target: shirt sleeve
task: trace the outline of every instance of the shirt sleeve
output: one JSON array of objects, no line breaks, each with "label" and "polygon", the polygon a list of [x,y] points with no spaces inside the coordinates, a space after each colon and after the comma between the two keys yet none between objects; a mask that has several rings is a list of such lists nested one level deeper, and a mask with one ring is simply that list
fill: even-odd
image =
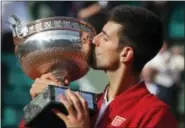
[{"label": "shirt sleeve", "polygon": [[175,118],[172,114],[168,108],[164,107],[158,107],[157,109],[155,108],[154,110],[154,108],[150,110],[148,110],[144,116],[144,117],[139,126],[139,128],[177,128],[177,122]]},{"label": "shirt sleeve", "polygon": [[19,125],[19,128],[26,128],[25,125],[25,123],[23,119],[22,119]]}]

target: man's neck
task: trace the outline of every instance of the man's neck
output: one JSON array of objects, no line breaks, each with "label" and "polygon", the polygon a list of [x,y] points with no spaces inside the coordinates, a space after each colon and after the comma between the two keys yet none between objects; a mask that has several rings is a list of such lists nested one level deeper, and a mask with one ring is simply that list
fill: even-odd
[{"label": "man's neck", "polygon": [[126,70],[123,70],[119,69],[115,71],[106,71],[106,73],[108,77],[110,83],[109,84],[107,95],[108,100],[111,99],[112,99],[116,96],[128,89],[130,86],[134,85],[139,82],[139,77],[138,75],[134,75],[133,73]]}]

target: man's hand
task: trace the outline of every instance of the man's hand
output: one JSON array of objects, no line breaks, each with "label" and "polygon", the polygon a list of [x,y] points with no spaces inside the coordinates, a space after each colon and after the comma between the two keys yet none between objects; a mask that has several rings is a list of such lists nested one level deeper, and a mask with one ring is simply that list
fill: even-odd
[{"label": "man's hand", "polygon": [[30,91],[30,92],[32,99],[38,95],[40,93],[46,88],[49,86],[47,85],[52,85],[61,86],[65,84],[68,84],[68,80],[64,80],[64,83],[62,83],[51,73],[46,73],[48,74],[44,74],[39,78],[35,79],[34,83],[33,83],[31,88]]},{"label": "man's hand", "polygon": [[79,92],[73,92],[68,89],[65,96],[62,93],[60,97],[60,102],[65,106],[68,112],[68,115],[65,115],[59,111],[55,109],[53,109],[53,112],[57,114],[56,115],[64,121],[67,127],[68,128],[88,128],[90,127],[89,122],[89,116],[88,105],[84,98],[81,96]]},{"label": "man's hand", "polygon": [[[80,92],[73,92],[68,89],[65,96],[62,93],[60,97],[60,102],[65,106],[69,114],[68,115],[64,115],[64,114],[55,109],[53,109],[53,110],[59,118],[61,118],[65,123],[67,127],[72,128],[70,127],[77,128],[89,128],[89,114],[87,102],[85,100],[79,93]],[[68,84],[70,82],[66,79],[63,84],[51,73],[46,73],[48,74],[44,74],[39,78],[37,78],[33,84],[31,90],[30,88],[30,93],[33,99],[35,97],[45,89],[48,85],[52,85],[61,86],[64,84]]]},{"label": "man's hand", "polygon": [[101,7],[100,4],[96,3],[94,4],[93,4],[89,6],[86,8],[84,8],[78,11],[80,12],[77,13],[77,17],[81,19],[85,19],[90,17],[96,14],[101,11]]}]

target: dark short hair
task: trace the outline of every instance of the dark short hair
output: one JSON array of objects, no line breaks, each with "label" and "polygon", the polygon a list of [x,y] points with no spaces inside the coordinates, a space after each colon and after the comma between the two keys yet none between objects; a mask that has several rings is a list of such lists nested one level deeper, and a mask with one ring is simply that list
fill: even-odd
[{"label": "dark short hair", "polygon": [[160,18],[150,11],[142,7],[137,6],[123,5],[119,5],[112,9],[109,14],[109,21],[113,21],[122,25],[123,26],[121,30],[120,31],[119,38],[120,45],[131,46],[134,50],[134,54],[133,69],[136,73],[140,73],[145,64],[155,56],[159,51],[162,46],[163,42],[163,23],[160,19]]}]

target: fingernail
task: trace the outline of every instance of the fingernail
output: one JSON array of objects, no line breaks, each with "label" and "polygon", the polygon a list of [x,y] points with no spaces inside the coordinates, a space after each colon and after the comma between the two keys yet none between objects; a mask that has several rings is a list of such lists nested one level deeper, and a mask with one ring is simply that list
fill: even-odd
[{"label": "fingernail", "polygon": [[75,91],[75,94],[80,95],[79,91]]},{"label": "fingernail", "polygon": [[66,91],[66,95],[71,95],[72,94],[70,89],[68,88]]},{"label": "fingernail", "polygon": [[71,88],[68,88],[68,92],[71,93],[73,92],[69,89]]},{"label": "fingernail", "polygon": [[65,80],[65,84],[69,84],[69,82],[66,78]]}]

